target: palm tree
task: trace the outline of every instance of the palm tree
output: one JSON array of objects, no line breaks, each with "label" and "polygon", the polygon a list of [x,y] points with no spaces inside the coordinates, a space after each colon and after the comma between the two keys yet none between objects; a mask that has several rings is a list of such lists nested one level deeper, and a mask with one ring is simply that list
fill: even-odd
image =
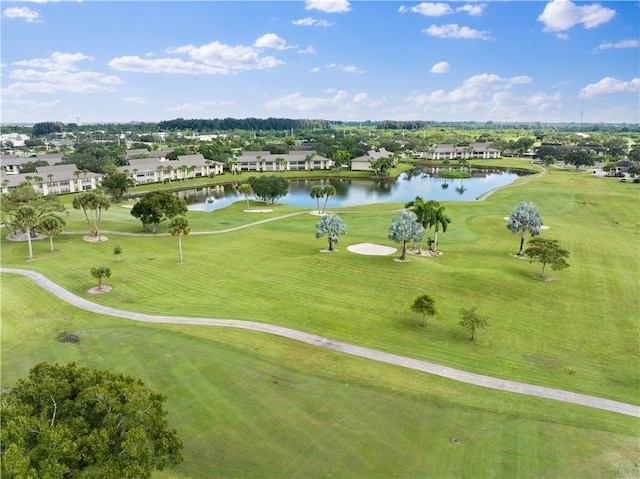
[{"label": "palm tree", "polygon": [[246,184],[242,184],[238,187],[238,191],[245,196],[247,204],[247,209],[249,209],[249,202],[248,198],[251,193],[253,192],[253,188],[249,184],[245,183]]},{"label": "palm tree", "polygon": [[73,173],[74,177],[75,175],[77,179],[76,182],[76,189],[77,191],[81,191],[82,190],[81,186],[79,189],[77,183],[79,182],[79,178],[82,173],[82,171],[80,170],[75,170]]},{"label": "palm tree", "polygon": [[158,165],[156,169],[157,169],[158,175],[158,181],[161,181],[163,184],[164,182],[164,169],[163,165]]},{"label": "palm tree", "polygon": [[432,297],[427,294],[424,294],[417,297],[414,301],[410,308],[412,311],[422,315],[422,321],[421,326],[425,326],[425,315],[434,316],[437,311],[435,305],[435,301]]},{"label": "palm tree", "polygon": [[325,212],[327,203],[330,196],[335,196],[336,192],[336,190],[334,186],[330,185],[326,185],[322,190],[325,200],[322,212],[323,215]]},{"label": "palm tree", "polygon": [[520,233],[520,248],[518,254],[521,257],[524,253],[524,242],[527,231],[533,236],[541,234],[542,220],[533,203],[527,203],[523,201],[516,207],[508,218],[507,230],[508,228],[513,234]]},{"label": "palm tree", "polygon": [[179,168],[180,171],[182,171],[182,176],[181,180],[185,180],[185,182],[187,178],[187,174],[189,167],[186,165],[181,165]]},{"label": "palm tree", "polygon": [[167,171],[169,171],[169,184],[171,184],[172,173],[173,169],[174,169],[172,165],[168,165],[167,167]]},{"label": "palm tree", "polygon": [[15,214],[15,225],[26,232],[29,252],[28,261],[34,260],[33,254],[31,237],[32,231],[36,224],[37,220],[37,212],[32,206],[24,205],[18,208]]},{"label": "palm tree", "polygon": [[317,185],[312,187],[310,191],[310,196],[311,198],[315,198],[317,201],[317,211],[319,215],[321,213],[319,203],[319,199],[324,196],[324,190],[322,186]]},{"label": "palm tree", "polygon": [[444,213],[445,207],[436,202],[435,201],[436,205],[433,210],[432,215],[432,220],[430,226],[433,225],[434,229],[433,252],[437,252],[438,232],[441,225],[442,231],[444,234],[447,230],[447,226],[452,220]]},{"label": "palm tree", "polygon": [[305,156],[305,165],[308,167],[305,169],[312,170],[313,170],[313,160],[316,155],[316,153],[311,153]]},{"label": "palm tree", "polygon": [[183,216],[175,216],[170,222],[168,226],[170,234],[174,236],[178,236],[179,252],[179,264],[183,263],[182,245],[181,242],[183,235],[188,235],[190,231],[190,226],[189,222],[187,218]]},{"label": "palm tree", "polygon": [[346,226],[340,217],[334,214],[328,214],[330,215],[323,216],[320,221],[316,225],[316,238],[320,238],[326,234],[328,237],[329,247],[329,251],[334,251],[333,244],[339,242],[339,235],[343,235],[347,233]]},{"label": "palm tree", "polygon": [[[438,202],[431,200],[425,202],[422,197],[416,196],[415,200],[412,201],[405,204],[405,208],[411,208],[411,211],[417,216],[417,221],[426,229],[430,228],[433,223],[433,214]],[[419,243],[419,253],[422,254],[422,243]]]},{"label": "palm tree", "polygon": [[50,252],[55,252],[54,248],[53,237],[59,235],[62,231],[65,224],[63,219],[55,215],[51,214],[46,216],[41,219],[37,228],[44,234],[49,237],[50,241]]},{"label": "palm tree", "polygon": [[276,158],[276,163],[278,167],[278,171],[281,172],[285,171],[286,161],[284,158],[280,157],[278,158]]},{"label": "palm tree", "polygon": [[111,271],[109,267],[103,266],[98,267],[92,267],[90,271],[91,275],[94,279],[98,280],[98,291],[102,291],[104,288],[103,282],[104,278],[111,278]]}]

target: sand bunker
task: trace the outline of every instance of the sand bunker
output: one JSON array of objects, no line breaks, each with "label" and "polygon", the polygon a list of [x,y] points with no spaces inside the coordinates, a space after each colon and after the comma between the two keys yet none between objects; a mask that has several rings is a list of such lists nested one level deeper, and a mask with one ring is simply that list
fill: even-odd
[{"label": "sand bunker", "polygon": [[359,244],[347,246],[347,250],[348,250],[354,253],[366,255],[387,256],[396,253],[397,249],[393,247],[379,245],[368,243]]}]

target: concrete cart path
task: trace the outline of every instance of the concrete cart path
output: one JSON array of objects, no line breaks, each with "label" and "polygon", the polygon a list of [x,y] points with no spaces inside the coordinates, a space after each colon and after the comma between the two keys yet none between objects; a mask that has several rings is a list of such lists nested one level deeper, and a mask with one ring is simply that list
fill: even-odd
[{"label": "concrete cart path", "polygon": [[369,359],[412,369],[479,386],[505,391],[572,403],[636,417],[640,417],[640,407],[620,402],[562,390],[516,382],[468,372],[432,363],[349,344],[319,336],[279,326],[257,322],[227,319],[199,318],[175,316],[158,316],[128,311],[97,304],[80,297],[67,290],[50,280],[40,273],[24,269],[0,268],[0,272],[23,275],[69,304],[91,312],[132,320],[153,323],[197,325],[239,328],[271,334],[299,341],[313,345]]}]

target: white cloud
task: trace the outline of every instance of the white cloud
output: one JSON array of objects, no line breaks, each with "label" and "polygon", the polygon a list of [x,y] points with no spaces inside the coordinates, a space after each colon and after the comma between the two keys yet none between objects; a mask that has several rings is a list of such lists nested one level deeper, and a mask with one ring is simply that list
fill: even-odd
[{"label": "white cloud", "polygon": [[406,13],[408,12],[420,14],[426,16],[436,17],[453,14],[457,12],[465,12],[473,16],[479,16],[483,14],[486,4],[466,4],[453,10],[450,5],[446,3],[436,3],[424,2],[411,7],[401,6],[398,11],[401,13]]},{"label": "white cloud", "polygon": [[38,58],[27,60],[17,61],[13,63],[14,65],[58,71],[77,71],[78,69],[75,63],[85,60],[93,61],[93,58],[82,53],[72,53],[54,52],[47,58]]},{"label": "white cloud", "polygon": [[268,33],[258,38],[254,43],[255,48],[271,48],[280,50],[284,50],[290,48],[294,48],[287,45],[285,40],[280,37],[276,34],[272,33]]},{"label": "white cloud", "polygon": [[442,38],[471,39],[475,39],[488,40],[492,38],[489,32],[476,30],[465,26],[460,26],[456,24],[448,24],[437,27],[435,24],[422,31],[431,36]]},{"label": "white cloud", "polygon": [[292,21],[293,24],[299,26],[306,26],[327,27],[331,26],[334,24],[322,19],[315,19],[311,17],[307,17],[299,20]]},{"label": "white cloud", "polygon": [[493,91],[509,90],[515,85],[530,83],[531,79],[526,76],[518,76],[511,78],[503,78],[497,75],[485,73],[473,76],[464,81],[461,86],[450,91],[446,91],[442,89],[434,91],[429,94],[421,94],[410,97],[410,100],[425,105],[434,104],[464,102],[479,100],[488,96]]},{"label": "white cloud", "polygon": [[430,70],[431,73],[445,73],[449,72],[450,68],[450,66],[448,62],[445,61],[434,64]]},{"label": "white cloud", "polygon": [[305,48],[306,49],[298,50],[298,53],[303,54],[315,54],[316,52],[315,47],[314,49],[313,45],[310,45]]},{"label": "white cloud", "polygon": [[317,73],[321,71],[322,70],[318,67],[315,67],[310,70],[311,73]]},{"label": "white cloud", "polygon": [[596,27],[602,24],[609,22],[616,14],[615,10],[604,7],[596,3],[589,5],[578,6],[569,0],[553,0],[545,6],[544,12],[537,19],[544,24],[544,31],[552,32],[568,30],[574,26],[581,24],[587,29]]},{"label": "white cloud", "polygon": [[79,71],[77,63],[84,60],[92,60],[92,58],[82,53],[71,53],[55,52],[46,58],[38,58],[13,62],[12,65],[27,68],[17,68],[10,71],[8,76],[13,82],[2,90],[3,95],[16,98],[30,94],[49,94],[61,92],[78,93],[86,93],[114,91],[113,86],[121,82],[119,77],[92,71]]},{"label": "white cloud", "polygon": [[198,75],[207,74],[211,75],[216,74],[226,74],[230,73],[230,69],[222,67],[218,67],[196,63],[191,61],[186,61],[176,58],[143,59],[138,56],[124,56],[112,59],[109,63],[110,67],[116,70],[123,71],[143,73],[156,73],[179,74]]},{"label": "white cloud", "polygon": [[21,96],[27,94],[50,94],[58,92],[81,93],[90,93],[110,91],[114,91],[113,85],[120,84],[120,79],[115,76],[104,75],[97,72],[77,72],[73,73],[58,71],[51,71],[23,70],[13,70],[10,74],[10,78],[17,81],[2,90],[4,95],[15,96]]},{"label": "white cloud", "polygon": [[357,73],[359,74],[364,73],[364,70],[352,65],[346,65],[336,64],[335,63],[327,65],[327,68],[337,70],[348,73]]},{"label": "white cloud", "polygon": [[147,102],[146,101],[144,98],[138,97],[126,97],[122,98],[122,101],[129,103],[139,104],[143,104]]},{"label": "white cloud", "polygon": [[564,33],[559,33],[555,35],[557,36],[556,37],[561,40],[565,41],[570,39],[570,37],[568,34]]},{"label": "white cloud", "polygon": [[350,11],[351,7],[349,1],[345,0],[306,0],[306,10],[318,10],[327,13],[342,13]]},{"label": "white cloud", "polygon": [[186,54],[193,59],[205,64],[201,66],[208,66],[213,67],[221,71],[232,70],[260,70],[274,67],[284,63],[272,56],[261,56],[259,51],[254,48],[240,45],[236,46],[230,46],[217,41],[197,47],[191,45],[187,45],[167,50],[168,53],[175,54]]},{"label": "white cloud", "polygon": [[486,9],[486,4],[467,4],[463,6],[456,8],[456,12],[465,12],[472,16],[481,16],[484,12],[485,7]]},{"label": "white cloud", "polygon": [[629,39],[625,40],[622,40],[615,43],[602,43],[593,51],[596,52],[603,51],[609,49],[635,48],[639,46],[640,42],[636,39]]},{"label": "white cloud", "polygon": [[619,80],[611,77],[606,77],[596,83],[590,84],[581,90],[581,95],[585,98],[590,98],[609,95],[622,92],[636,92],[640,91],[640,78],[634,78],[630,81]]},{"label": "white cloud", "polygon": [[399,8],[399,13],[404,13],[408,12],[420,14],[426,16],[430,16],[435,17],[447,15],[452,14],[454,11],[448,4],[444,3],[432,3],[424,2],[417,5],[410,7],[405,7],[404,5]]},{"label": "white cloud", "polygon": [[29,23],[39,22],[39,13],[27,7],[11,7],[13,8],[8,8],[3,11],[3,15],[8,18],[13,19],[23,19]]}]

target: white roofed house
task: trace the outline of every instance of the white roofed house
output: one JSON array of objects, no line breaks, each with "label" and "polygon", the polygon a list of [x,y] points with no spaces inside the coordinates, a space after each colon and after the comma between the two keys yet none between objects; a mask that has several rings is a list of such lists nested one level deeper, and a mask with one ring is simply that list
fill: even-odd
[{"label": "white roofed house", "polygon": [[360,157],[354,158],[351,161],[351,171],[373,171],[375,170],[371,167],[371,163],[374,162],[383,157],[388,158],[393,161],[393,166],[396,166],[397,162],[392,152],[390,152],[384,148],[381,148],[377,150],[370,150],[367,154]]},{"label": "white roofed house", "polygon": [[38,191],[43,195],[52,194],[61,194],[78,192],[95,189],[100,187],[100,183],[104,175],[97,173],[80,171],[75,164],[62,164],[53,166],[41,167],[37,167],[35,173],[6,174],[4,170],[0,171],[0,176],[2,184],[1,189],[2,193],[6,193],[16,188],[23,182],[29,182]]},{"label": "white roofed house", "polygon": [[223,163],[206,159],[200,154],[194,154],[192,155],[181,155],[175,160],[168,160],[157,157],[151,158],[130,159],[127,165],[119,167],[118,170],[126,173],[135,180],[136,184],[142,184],[158,182],[162,182],[222,174],[223,172]]},{"label": "white roofed house", "polygon": [[332,168],[334,161],[319,155],[312,151],[304,150],[296,151],[292,150],[289,154],[272,154],[268,151],[247,151],[236,157],[233,165],[236,170],[248,172],[280,172],[289,171],[324,170]]},{"label": "white roofed house", "polygon": [[490,147],[488,142],[479,141],[467,146],[455,146],[451,144],[435,144],[425,153],[425,158],[429,160],[446,160],[469,159],[483,159],[500,158],[501,151]]}]

